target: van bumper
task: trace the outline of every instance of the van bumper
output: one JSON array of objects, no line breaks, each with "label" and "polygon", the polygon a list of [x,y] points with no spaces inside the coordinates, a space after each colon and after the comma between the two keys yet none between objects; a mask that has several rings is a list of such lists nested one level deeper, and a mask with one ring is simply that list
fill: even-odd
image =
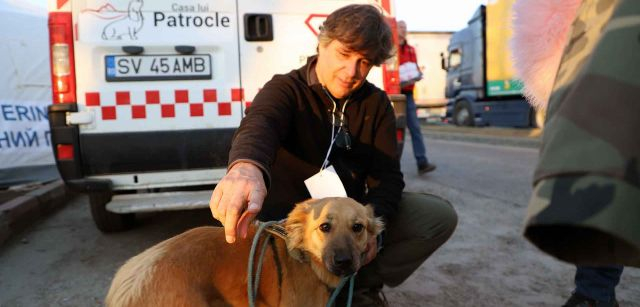
[{"label": "van bumper", "polygon": [[[80,192],[112,191],[117,183],[107,178],[112,175],[131,174],[147,174],[167,172],[185,172],[201,170],[226,170],[231,142],[236,128],[155,131],[106,133],[93,133],[81,134],[78,125],[67,125],[66,117],[68,112],[77,112],[77,104],[57,104],[49,106],[49,116],[52,144],[57,167],[62,178],[69,187]],[[58,159],[58,145],[72,145],[74,154],[71,159]],[[184,184],[178,175],[175,179],[176,185]],[[154,186],[154,182],[147,182],[147,186]]]}]

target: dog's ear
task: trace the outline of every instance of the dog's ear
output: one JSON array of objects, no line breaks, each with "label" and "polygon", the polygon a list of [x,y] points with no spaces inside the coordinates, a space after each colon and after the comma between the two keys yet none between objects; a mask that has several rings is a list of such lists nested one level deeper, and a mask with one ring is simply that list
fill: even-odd
[{"label": "dog's ear", "polygon": [[290,213],[285,223],[285,228],[287,232],[287,247],[292,257],[302,261],[304,258],[304,239],[308,213],[310,212],[310,207],[309,200],[301,203],[298,203]]},{"label": "dog's ear", "polygon": [[384,229],[384,223],[381,217],[375,217],[374,210],[373,206],[370,204],[365,206],[367,213],[368,223],[367,230],[370,236],[376,236],[380,234]]}]

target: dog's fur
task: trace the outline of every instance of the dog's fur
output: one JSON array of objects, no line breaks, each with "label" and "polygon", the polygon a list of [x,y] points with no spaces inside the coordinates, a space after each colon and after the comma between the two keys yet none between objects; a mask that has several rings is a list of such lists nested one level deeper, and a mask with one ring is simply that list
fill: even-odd
[{"label": "dog's fur", "polygon": [[[325,306],[330,294],[328,288],[335,288],[342,277],[351,274],[361,267],[368,240],[380,233],[383,227],[381,220],[374,217],[372,207],[362,205],[348,198],[328,198],[319,200],[311,200],[298,204],[290,214],[285,224],[288,240],[275,239],[273,247],[265,253],[256,306]],[[237,240],[234,244],[226,244],[224,230],[219,227],[200,227],[186,232],[155,245],[126,262],[115,275],[106,299],[106,306],[247,306],[247,262],[256,228],[252,227],[246,240]]]}]

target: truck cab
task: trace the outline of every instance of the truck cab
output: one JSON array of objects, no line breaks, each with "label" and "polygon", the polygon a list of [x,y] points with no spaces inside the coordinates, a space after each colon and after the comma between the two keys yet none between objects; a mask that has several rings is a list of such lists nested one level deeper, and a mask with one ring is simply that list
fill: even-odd
[{"label": "truck cab", "polygon": [[449,99],[447,105],[447,116],[453,115],[453,122],[459,125],[472,126],[482,124],[476,121],[476,113],[471,102],[479,99],[483,94],[483,65],[484,65],[482,53],[483,44],[480,10],[477,10],[473,17],[469,20],[469,26],[459,31],[452,34],[449,45],[447,48],[447,57],[443,61],[443,69],[447,70],[445,88],[445,97]]},{"label": "truck cab", "polygon": [[497,126],[520,127],[541,126],[540,118],[536,118],[536,112],[526,101],[522,94],[522,83],[515,78],[508,46],[508,41],[510,37],[510,10],[513,0],[501,0],[486,6],[482,5],[475,11],[466,28],[454,33],[451,37],[446,53],[441,54],[442,69],[447,72],[445,94],[447,101],[447,110],[445,120],[459,126]]}]

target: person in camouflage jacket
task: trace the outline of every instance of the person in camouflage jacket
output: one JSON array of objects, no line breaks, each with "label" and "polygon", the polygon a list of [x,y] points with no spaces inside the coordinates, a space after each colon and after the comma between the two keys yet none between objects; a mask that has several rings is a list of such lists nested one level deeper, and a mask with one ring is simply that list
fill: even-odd
[{"label": "person in camouflage jacket", "polygon": [[[562,260],[578,264],[575,280],[577,288],[564,306],[616,306],[615,289],[624,265],[637,267],[640,263],[640,158],[640,85],[640,1],[630,0],[521,0],[515,4],[514,36],[512,44],[516,68],[525,85],[525,94],[531,103],[539,109],[548,109],[539,162],[534,175],[534,190],[525,221],[525,237],[542,250]],[[547,8],[547,14],[539,13]]]},{"label": "person in camouflage jacket", "polygon": [[[579,7],[560,60],[548,103],[539,161],[534,174],[534,189],[525,221],[525,237],[542,250],[562,260],[578,264],[617,264],[640,267],[640,11],[640,0],[583,0]],[[517,43],[513,46],[517,66],[518,53]],[[514,36],[519,33],[516,26]],[[523,76],[526,88],[527,79]]]}]

